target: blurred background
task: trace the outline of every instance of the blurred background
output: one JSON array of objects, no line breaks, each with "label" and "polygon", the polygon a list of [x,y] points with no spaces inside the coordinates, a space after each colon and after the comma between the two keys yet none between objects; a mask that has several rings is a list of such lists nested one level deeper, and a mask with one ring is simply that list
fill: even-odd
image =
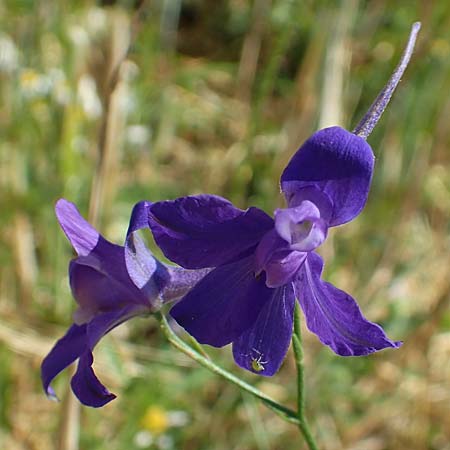
[{"label": "blurred background", "polygon": [[[155,200],[203,192],[225,196],[244,209],[252,204],[270,212],[283,204],[278,185],[280,172],[299,145],[318,128],[338,124],[349,129],[356,125],[392,72],[407,39],[412,21],[423,21],[414,57],[389,107],[369,141],[377,157],[373,186],[366,209],[355,221],[332,231],[321,251],[327,261],[325,278],[354,295],[367,317],[383,325],[392,339],[404,340],[404,347],[361,358],[341,358],[322,346],[315,336],[304,330],[308,417],[321,449],[381,450],[394,449],[450,449],[450,229],[450,7],[448,1],[187,0],[122,1],[2,0],[0,10],[0,449],[99,450],[104,449],[285,450],[306,448],[296,428],[169,347],[153,319],[135,319],[106,336],[96,350],[96,373],[119,398],[100,410],[79,407],[68,390],[69,370],[54,383],[62,402],[49,402],[41,390],[39,368],[41,360],[70,324],[74,304],[68,287],[67,266],[73,254],[52,212],[56,200],[62,196],[76,203],[82,213],[110,240],[122,244],[133,204],[142,199]],[[221,364],[285,404],[295,406],[295,370],[291,352],[277,376],[267,379],[234,368],[229,348],[207,350]]]}]

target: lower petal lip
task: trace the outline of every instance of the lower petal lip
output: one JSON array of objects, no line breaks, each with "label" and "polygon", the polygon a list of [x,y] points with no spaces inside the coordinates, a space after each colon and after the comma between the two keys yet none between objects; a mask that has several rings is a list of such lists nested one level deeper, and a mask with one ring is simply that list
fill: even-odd
[{"label": "lower petal lip", "polygon": [[236,362],[239,366],[256,374],[266,376],[272,376],[277,372],[286,354],[291,340],[293,325],[293,315],[295,300],[292,283],[287,285],[273,290],[270,300],[267,302],[259,314],[256,322],[233,342],[233,355]]},{"label": "lower petal lip", "polygon": [[307,252],[290,251],[288,252],[283,252],[278,259],[276,255],[265,265],[266,278],[266,285],[270,288],[276,288],[292,282],[307,257]]},{"label": "lower petal lip", "polygon": [[[321,217],[319,208],[312,202],[308,200],[304,200],[298,206],[284,209],[279,209],[275,211],[275,229],[279,236],[289,244],[290,249],[305,252],[312,251],[322,244],[326,237],[327,233],[327,227],[326,223]],[[311,225],[305,229],[302,227],[307,224]]]},{"label": "lower petal lip", "polygon": [[378,325],[367,320],[362,314],[355,300],[348,294],[329,283],[322,281],[321,276],[323,268],[323,260],[318,254],[310,252],[304,266],[299,273],[293,283],[298,298],[303,310],[308,328],[317,335],[322,343],[328,346],[337,354],[343,356],[363,356],[389,347],[398,348],[400,343],[389,339],[382,328]]}]

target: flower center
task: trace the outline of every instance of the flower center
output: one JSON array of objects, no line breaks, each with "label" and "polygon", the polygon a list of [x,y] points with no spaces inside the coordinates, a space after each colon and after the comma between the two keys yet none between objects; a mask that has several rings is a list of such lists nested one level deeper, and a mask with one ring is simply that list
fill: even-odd
[{"label": "flower center", "polygon": [[299,242],[305,239],[310,233],[313,227],[313,222],[309,220],[305,220],[305,221],[299,223],[295,223],[291,224],[291,234],[292,242],[294,243]]},{"label": "flower center", "polygon": [[313,250],[322,244],[326,237],[327,233],[327,227],[325,222],[321,217],[320,211],[314,203],[308,200],[304,200],[297,207],[275,210],[275,229],[280,237],[289,244],[289,249],[304,252],[308,252]]},{"label": "flower center", "polygon": [[266,274],[266,286],[271,287],[276,287],[284,285],[292,280],[304,262],[308,253],[318,247],[325,240],[328,228],[325,221],[321,218],[320,211],[314,203],[308,200],[304,200],[297,207],[275,210],[275,228],[267,233],[260,242],[256,250],[256,267],[255,276],[259,275],[264,270]]}]

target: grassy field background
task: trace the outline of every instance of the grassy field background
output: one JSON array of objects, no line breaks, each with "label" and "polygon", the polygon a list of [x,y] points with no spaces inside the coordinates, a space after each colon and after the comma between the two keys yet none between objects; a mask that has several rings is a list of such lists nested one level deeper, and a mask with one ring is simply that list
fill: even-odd
[{"label": "grassy field background", "polygon": [[[288,450],[305,448],[298,431],[240,392],[171,349],[160,334],[155,320],[139,318],[115,330],[96,348],[96,369],[118,398],[99,411],[78,406],[68,390],[68,371],[54,383],[63,402],[48,402],[40,387],[39,368],[41,360],[70,323],[74,304],[69,291],[67,269],[72,251],[53,215],[54,202],[62,196],[74,202],[108,239],[122,244],[133,204],[142,199],[156,200],[203,192],[225,196],[243,209],[253,204],[269,212],[283,204],[278,185],[280,172],[299,145],[318,128],[338,124],[350,130],[364,114],[395,66],[414,20],[423,23],[414,57],[385,115],[369,139],[378,161],[367,207],[354,222],[333,230],[321,251],[326,260],[326,278],[355,297],[368,318],[383,325],[391,338],[404,341],[404,347],[361,358],[341,358],[322,346],[315,336],[304,330],[308,417],[322,450],[450,450],[450,170],[450,7],[447,1],[210,0],[103,1],[2,0],[0,10],[0,448],[10,450],[184,449],[189,450]],[[208,350],[221,364],[286,404],[295,405],[295,369],[291,352],[279,373],[269,380],[234,369],[229,348]]]}]

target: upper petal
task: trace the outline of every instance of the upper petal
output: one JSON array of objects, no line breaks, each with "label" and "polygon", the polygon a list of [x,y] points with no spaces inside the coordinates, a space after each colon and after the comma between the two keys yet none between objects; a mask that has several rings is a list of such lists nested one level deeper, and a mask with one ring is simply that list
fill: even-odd
[{"label": "upper petal", "polygon": [[74,313],[74,319],[78,324],[90,321],[98,313],[116,310],[130,304],[141,304],[150,308],[149,300],[143,291],[139,290],[130,278],[125,263],[124,248],[110,243],[100,236],[98,244],[88,256],[79,257],[70,262],[69,275],[72,293],[80,308]]},{"label": "upper petal", "polygon": [[175,200],[155,203],[150,206],[149,224],[158,245],[169,259],[188,269],[195,269],[218,266],[231,261],[258,243],[264,234],[273,227],[273,220],[264,212],[256,208],[250,208],[244,211],[233,206],[231,202],[221,197],[209,195],[199,195],[179,198]]},{"label": "upper petal", "polygon": [[219,347],[223,346],[233,341],[246,330],[252,326],[265,303],[270,300],[273,290],[268,288],[265,284],[264,275],[255,278],[254,269],[254,257],[252,255],[235,262],[220,266],[209,273],[171,309],[170,314],[184,329],[201,343]]},{"label": "upper petal", "polygon": [[144,292],[152,305],[152,309],[159,309],[162,303],[161,292],[169,282],[170,277],[168,268],[154,257],[152,253],[146,246],[144,242],[140,237],[137,232],[144,228],[148,228],[148,222],[149,210],[151,203],[146,201],[142,201],[135,205],[132,212],[129,226],[125,243],[125,261],[128,274],[135,286]]},{"label": "upper petal", "polygon": [[301,197],[300,201],[308,199],[319,205],[314,200],[304,196],[300,191],[305,188],[309,189],[313,187],[322,192],[331,201],[332,209],[327,226],[336,226],[352,220],[363,208],[366,202],[370,186],[374,165],[374,156],[370,147],[364,139],[339,127],[331,127],[319,131],[314,134],[302,145],[289,162],[281,177],[281,188],[287,199],[289,206],[296,206],[300,203],[295,198],[298,192]]},{"label": "upper petal", "polygon": [[74,319],[75,323],[80,324],[88,322],[96,315],[103,312],[113,311],[121,308],[127,304],[136,302],[136,288],[128,289],[129,287],[102,270],[96,263],[95,257],[91,255],[87,257],[80,257],[70,262],[69,271],[69,276],[72,293],[78,304],[78,308],[74,314]]},{"label": "upper petal", "polygon": [[266,302],[257,319],[253,326],[247,330],[233,342],[233,355],[236,362],[239,366],[260,375],[271,376],[277,372],[288,350],[292,334],[293,326],[293,315],[295,299],[292,283],[273,290],[270,300]]},{"label": "upper petal", "polygon": [[141,201],[136,204],[133,208],[128,229],[126,235],[126,239],[133,233],[144,228],[148,228],[148,221],[149,209],[153,202],[145,201]]},{"label": "upper petal", "polygon": [[179,298],[183,296],[191,289],[206,275],[213,270],[208,268],[204,269],[190,270],[179,267],[168,267],[170,282],[166,285],[161,293],[161,296],[164,302],[168,302]]},{"label": "upper petal", "polygon": [[[97,312],[111,310],[127,302],[138,303],[148,303],[142,291],[138,289],[131,279],[126,268],[124,248],[106,240],[82,217],[74,204],[64,199],[60,199],[56,204],[55,211],[60,225],[79,256],[70,263],[69,273],[72,291],[80,307],[75,314],[75,319],[78,324],[89,321]],[[136,219],[131,225],[135,228],[138,226]],[[141,218],[141,222],[145,219]]]},{"label": "upper petal", "polygon": [[152,203],[147,201],[142,201],[135,205],[132,212],[125,245],[125,259],[128,272],[133,282],[139,289],[143,290],[152,303],[152,309],[157,309],[164,303],[181,297],[211,270],[210,269],[188,270],[183,268],[177,267],[166,266],[156,259],[140,237],[137,232],[144,228],[148,228],[149,224],[149,209]]},{"label": "upper petal", "polygon": [[64,199],[59,199],[55,206],[55,212],[61,227],[77,253],[81,256],[87,256],[95,247],[101,235],[82,217],[74,204]]},{"label": "upper petal", "polygon": [[[70,282],[73,294],[79,305],[79,309],[75,312],[74,319],[79,324],[89,321],[95,314],[120,308],[130,303],[137,303],[149,305],[149,300],[158,298],[159,289],[155,289],[151,296],[132,281],[126,265],[125,248],[107,241],[80,215],[75,205],[61,198],[57,203],[55,209],[60,224],[75,249],[80,256],[71,262],[69,268]],[[146,220],[147,214],[135,214],[130,224],[130,236]],[[147,266],[152,264],[159,268],[152,255],[144,254],[150,258]],[[163,267],[157,273],[163,272]],[[140,250],[139,255],[145,253]],[[140,255],[140,260],[145,259]]]},{"label": "upper petal", "polygon": [[398,348],[402,343],[390,340],[379,325],[369,322],[362,314],[356,302],[351,296],[328,283],[321,280],[321,275],[323,268],[323,259],[317,254],[311,251],[294,281],[295,293],[302,307],[309,330],[315,333],[323,344],[327,345],[336,353],[343,356],[357,356],[366,355],[388,347]]}]

